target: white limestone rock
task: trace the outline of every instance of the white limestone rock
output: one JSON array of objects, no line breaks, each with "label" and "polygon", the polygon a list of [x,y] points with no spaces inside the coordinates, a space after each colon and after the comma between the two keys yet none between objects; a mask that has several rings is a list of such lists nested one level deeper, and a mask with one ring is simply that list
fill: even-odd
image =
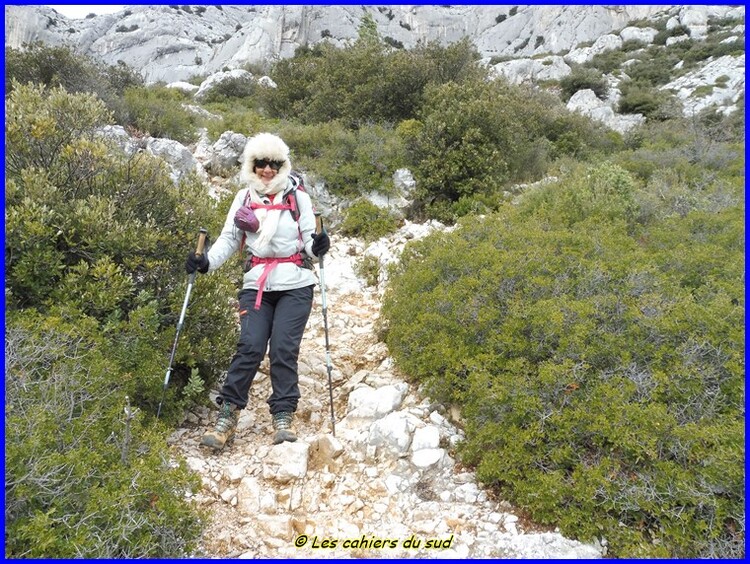
[{"label": "white limestone rock", "polygon": [[411,445],[412,451],[415,451],[423,449],[436,449],[439,447],[440,437],[440,431],[438,427],[433,425],[426,425],[415,430]]},{"label": "white limestone rock", "polygon": [[616,114],[612,107],[606,102],[599,99],[593,91],[589,89],[585,89],[577,92],[571,97],[567,104],[568,109],[582,114],[601,122],[611,129],[623,133],[644,122],[645,118],[641,114],[625,115]]},{"label": "white limestone rock", "polygon": [[177,183],[190,174],[196,174],[205,173],[188,148],[176,141],[170,139],[158,138],[149,138],[146,145],[146,151],[164,160],[168,165],[170,169],[170,176],[173,182]]},{"label": "white limestone rock", "polygon": [[589,47],[576,48],[570,51],[564,58],[567,63],[581,64],[591,60],[594,56],[614,49],[618,49],[622,46],[623,40],[621,37],[613,34],[607,34],[597,38],[595,42]]},{"label": "white limestone rock", "polygon": [[350,393],[348,401],[348,417],[366,419],[377,419],[386,415],[399,408],[407,391],[408,386],[402,382],[398,384],[385,386],[376,389],[367,385],[363,385],[355,389]]},{"label": "white limestone rock", "polygon": [[262,468],[262,474],[264,479],[285,483],[302,478],[306,475],[308,466],[309,444],[301,441],[291,443],[285,442],[273,446],[267,456],[263,459]]},{"label": "white limestone rock", "polygon": [[219,138],[210,148],[208,162],[203,166],[213,174],[228,177],[238,172],[240,164],[240,158],[242,154],[248,138],[243,134],[230,131],[225,131]]},{"label": "white limestone rock", "polygon": [[570,66],[566,63],[564,58],[559,56],[550,56],[542,59],[532,59],[526,58],[513,60],[499,63],[494,65],[491,70],[492,75],[496,77],[501,76],[505,78],[510,82],[514,84],[519,84],[550,80],[560,80],[572,72]]},{"label": "white limestone rock", "polygon": [[310,443],[309,456],[309,469],[320,469],[327,466],[332,467],[336,465],[338,460],[344,452],[344,446],[340,440],[328,434],[318,436]]},{"label": "white limestone rock", "polygon": [[96,131],[96,135],[105,142],[113,144],[124,152],[127,156],[131,156],[138,152],[141,148],[141,144],[132,138],[127,132],[123,126],[117,125],[106,125],[101,127]]},{"label": "white limestone rock", "polygon": [[199,86],[188,82],[182,81],[176,81],[170,83],[166,85],[166,88],[170,88],[178,90],[189,95],[193,95],[199,90]]},{"label": "white limestone rock", "polygon": [[368,444],[381,448],[398,456],[406,456],[411,442],[411,435],[415,428],[418,420],[408,413],[402,412],[393,412],[374,422],[370,427],[368,439]]},{"label": "white limestone rock", "polygon": [[[728,113],[736,110],[736,106],[745,88],[745,54],[736,57],[729,55],[710,61],[699,69],[693,70],[661,87],[661,89],[675,91],[677,96],[683,102],[683,114],[688,117],[696,114],[705,108],[711,106],[718,107],[721,112]],[[699,87],[713,86],[709,94],[702,96],[694,96]],[[726,77],[725,81],[717,83],[719,77]]]},{"label": "white limestone rock", "polygon": [[413,449],[413,452],[411,460],[412,464],[417,467],[423,469],[440,466],[446,455],[445,450],[440,448],[425,448],[423,449]]},{"label": "white limestone rock", "polygon": [[[266,65],[271,61],[292,57],[299,46],[312,46],[325,40],[340,48],[356,40],[364,11],[371,15],[380,35],[401,42],[407,50],[419,42],[438,41],[446,46],[469,36],[483,57],[504,56],[525,57],[545,53],[558,53],[625,27],[629,21],[669,13],[673,6],[648,6],[554,5],[532,6],[488,5],[417,5],[371,6],[343,5],[234,5],[206,6],[134,5],[116,14],[70,20],[43,6],[6,6],[6,47],[16,47],[39,40],[54,44],[73,41],[84,54],[101,59],[106,64],[115,65],[121,60],[140,71],[148,83],[185,81],[191,77],[241,69],[246,63]],[[707,9],[729,13],[737,7],[720,6]]]},{"label": "white limestone rock", "polygon": [[629,26],[620,31],[620,36],[623,41],[638,41],[647,45],[651,44],[658,33],[656,29],[649,27],[644,28]]}]

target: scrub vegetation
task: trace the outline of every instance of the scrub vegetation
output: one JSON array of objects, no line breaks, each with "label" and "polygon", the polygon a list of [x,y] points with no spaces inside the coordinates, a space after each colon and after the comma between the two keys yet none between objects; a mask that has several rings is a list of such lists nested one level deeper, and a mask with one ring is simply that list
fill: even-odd
[{"label": "scrub vegetation", "polygon": [[[290,145],[296,166],[351,202],[338,229],[370,241],[394,231],[400,222],[361,198],[374,188],[388,194],[396,169],[409,167],[417,184],[409,220],[439,219],[457,228],[408,245],[392,272],[383,308],[382,332],[400,369],[441,401],[460,406],[467,437],[458,454],[485,483],[536,520],[581,540],[606,539],[613,557],[742,558],[744,554],[744,103],[729,117],[709,110],[689,120],[674,111],[675,99],[655,99],[675,56],[693,62],[733,50],[735,45],[682,43],[627,50],[627,59],[639,54],[620,104],[648,116],[646,124],[623,136],[568,111],[557,94],[489,80],[471,43],[424,44],[410,50],[395,47],[370,30],[345,49],[323,43],[273,65],[268,73],[279,88],[227,89],[202,106],[220,118],[202,118],[186,109],[187,96],[144,82],[128,67],[102,67],[64,47],[29,46],[24,51],[6,50],[5,286],[6,320],[6,558],[151,558],[191,556],[200,538],[203,517],[188,500],[200,483],[169,451],[165,439],[185,408],[205,400],[199,390],[215,384],[232,353],[236,328],[227,299],[234,294],[240,274],[203,277],[181,340],[161,420],[155,419],[163,375],[185,289],[184,256],[201,226],[218,233],[230,201],[211,199],[196,177],[173,183],[163,163],[141,152],[128,156],[99,136],[101,126],[118,123],[137,136],[158,135],[191,144],[203,126],[214,139],[223,131],[279,133]],[[621,64],[616,52],[581,68],[563,85],[568,95],[580,85],[604,89],[592,69]],[[380,274],[370,263],[361,265],[373,284]]]}]

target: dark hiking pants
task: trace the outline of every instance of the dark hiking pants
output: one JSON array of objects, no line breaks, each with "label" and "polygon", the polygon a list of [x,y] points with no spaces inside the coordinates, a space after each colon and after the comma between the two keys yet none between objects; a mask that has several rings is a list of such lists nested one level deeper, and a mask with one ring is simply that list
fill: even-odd
[{"label": "dark hiking pants", "polygon": [[300,396],[298,381],[298,359],[303,333],[311,311],[314,285],[285,291],[264,291],[260,309],[254,309],[257,290],[242,290],[239,295],[241,331],[236,353],[231,361],[225,382],[217,402],[228,401],[243,409],[247,405],[250,386],[268,347],[270,362],[270,377],[273,391],[268,401],[271,414],[296,411],[297,403]]}]

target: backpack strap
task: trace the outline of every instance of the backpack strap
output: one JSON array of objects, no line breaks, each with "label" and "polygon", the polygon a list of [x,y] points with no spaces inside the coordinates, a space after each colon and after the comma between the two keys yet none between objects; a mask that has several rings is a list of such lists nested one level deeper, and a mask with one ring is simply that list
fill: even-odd
[{"label": "backpack strap", "polygon": [[[294,186],[284,197],[286,203],[274,204],[261,204],[250,201],[249,191],[243,203],[253,209],[278,210],[289,210],[291,215],[298,227],[298,239],[300,251],[289,257],[257,257],[251,254],[245,262],[245,272],[258,265],[263,264],[264,268],[262,273],[257,282],[259,287],[254,306],[256,310],[260,308],[264,287],[268,277],[278,264],[291,262],[299,266],[305,266],[305,259],[302,254],[304,247],[304,242],[299,222],[301,214],[299,208],[296,194],[297,190],[306,191],[301,178],[295,175],[290,175]],[[240,253],[244,248],[247,236],[244,230],[240,246]]]}]

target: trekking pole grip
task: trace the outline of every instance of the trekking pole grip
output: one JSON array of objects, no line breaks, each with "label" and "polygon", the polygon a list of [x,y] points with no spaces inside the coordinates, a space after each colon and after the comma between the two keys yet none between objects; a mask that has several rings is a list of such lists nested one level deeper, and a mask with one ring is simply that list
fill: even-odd
[{"label": "trekking pole grip", "polygon": [[316,226],[315,232],[316,234],[320,234],[323,230],[323,223],[322,216],[321,212],[315,212],[315,216]]},{"label": "trekking pole grip", "polygon": [[201,256],[203,254],[207,235],[207,230],[204,228],[200,228],[197,246],[195,253],[197,256]]}]

